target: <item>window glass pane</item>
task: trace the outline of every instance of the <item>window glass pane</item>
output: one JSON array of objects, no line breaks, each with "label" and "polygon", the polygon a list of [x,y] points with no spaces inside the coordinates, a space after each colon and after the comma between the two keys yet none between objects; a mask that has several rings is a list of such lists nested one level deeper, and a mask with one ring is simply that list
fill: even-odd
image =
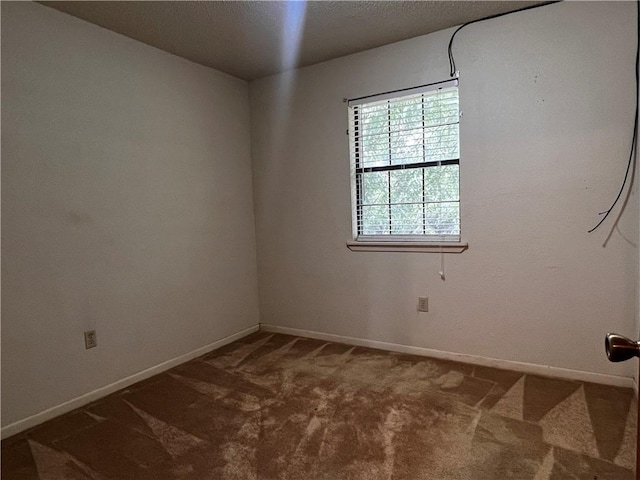
[{"label": "window glass pane", "polygon": [[420,127],[402,131],[392,132],[390,136],[390,143],[391,163],[392,165],[416,163],[424,161],[423,138],[423,129]]},{"label": "window glass pane", "polygon": [[390,148],[391,164],[394,165],[422,162],[424,157],[423,140],[423,114],[422,95],[420,95],[397,101],[390,102],[390,127],[391,131],[390,140]]},{"label": "window glass pane", "polygon": [[388,172],[370,172],[362,174],[362,202],[365,205],[380,204],[389,204],[389,176]]},{"label": "window glass pane", "polygon": [[389,147],[389,135],[386,131],[383,135],[372,135],[362,136],[360,143],[360,151],[361,167],[371,167],[389,165],[390,160]]},{"label": "window glass pane", "polygon": [[444,166],[428,167],[424,169],[424,177],[425,199],[428,202],[451,201],[459,201],[459,165],[446,165]]},{"label": "window glass pane", "polygon": [[425,104],[425,122],[427,126],[439,125],[458,122],[459,120],[458,93],[457,88],[445,89],[429,94],[425,94],[424,98]]},{"label": "window glass pane", "polygon": [[389,120],[392,131],[399,131],[418,128],[422,128],[422,97],[418,96],[401,101],[389,101]]},{"label": "window glass pane", "polygon": [[459,158],[459,124],[430,127],[424,130],[424,140],[426,152],[426,161],[440,161]]},{"label": "window glass pane", "polygon": [[389,206],[362,206],[362,219],[361,234],[366,235],[385,235],[390,233],[389,216]]},{"label": "window glass pane", "polygon": [[391,233],[398,235],[415,235],[423,233],[423,209],[422,204],[409,204],[407,205],[391,205],[391,213],[392,217],[391,228]]},{"label": "window glass pane", "polygon": [[426,205],[426,234],[439,235],[459,235],[459,203],[455,202],[449,203],[431,203]]},{"label": "window glass pane", "polygon": [[391,203],[397,204],[400,203],[421,203],[423,200],[423,191],[422,193],[423,184],[422,169],[416,168],[405,170],[395,170],[389,172],[390,177]]},{"label": "window glass pane", "polygon": [[369,167],[387,165],[389,164],[389,134],[388,109],[386,105],[380,105],[375,107],[361,108],[359,112],[359,139],[360,157],[363,167]]}]

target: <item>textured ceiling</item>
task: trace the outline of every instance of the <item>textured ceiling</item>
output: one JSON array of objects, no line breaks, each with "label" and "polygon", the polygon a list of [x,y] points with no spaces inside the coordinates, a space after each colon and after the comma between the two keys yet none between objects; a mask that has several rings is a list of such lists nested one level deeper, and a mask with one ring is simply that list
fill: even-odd
[{"label": "textured ceiling", "polygon": [[168,52],[247,80],[251,80],[293,68],[308,65],[447,28],[490,15],[515,10],[541,1],[456,1],[171,1],[46,1],[41,3]]}]

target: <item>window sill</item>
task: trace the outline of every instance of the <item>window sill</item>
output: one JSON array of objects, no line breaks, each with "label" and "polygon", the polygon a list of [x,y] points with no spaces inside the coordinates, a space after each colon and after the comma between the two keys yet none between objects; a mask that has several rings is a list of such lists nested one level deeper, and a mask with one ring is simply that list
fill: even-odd
[{"label": "window sill", "polygon": [[372,241],[348,241],[346,245],[350,250],[355,251],[395,252],[420,253],[453,253],[458,254],[463,252],[468,249],[468,243],[450,242],[412,242]]}]

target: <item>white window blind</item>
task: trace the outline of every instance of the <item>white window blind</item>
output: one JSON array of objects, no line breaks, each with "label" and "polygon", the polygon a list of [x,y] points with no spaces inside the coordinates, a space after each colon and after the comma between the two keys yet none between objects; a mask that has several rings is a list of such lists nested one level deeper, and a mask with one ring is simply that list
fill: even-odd
[{"label": "white window blind", "polygon": [[359,99],[349,101],[349,128],[352,170],[352,183],[354,203],[354,232],[357,240],[460,241],[459,176],[459,106],[457,80]]}]

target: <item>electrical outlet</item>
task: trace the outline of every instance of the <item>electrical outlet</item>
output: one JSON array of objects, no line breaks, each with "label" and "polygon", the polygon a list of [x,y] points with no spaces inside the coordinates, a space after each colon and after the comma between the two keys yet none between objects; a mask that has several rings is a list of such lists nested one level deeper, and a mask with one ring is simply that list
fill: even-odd
[{"label": "electrical outlet", "polygon": [[86,331],[84,332],[85,344],[85,348],[88,349],[92,348],[97,347],[97,338],[95,330],[90,330],[92,331]]},{"label": "electrical outlet", "polygon": [[428,297],[419,297],[418,302],[418,311],[421,312],[428,312]]}]

